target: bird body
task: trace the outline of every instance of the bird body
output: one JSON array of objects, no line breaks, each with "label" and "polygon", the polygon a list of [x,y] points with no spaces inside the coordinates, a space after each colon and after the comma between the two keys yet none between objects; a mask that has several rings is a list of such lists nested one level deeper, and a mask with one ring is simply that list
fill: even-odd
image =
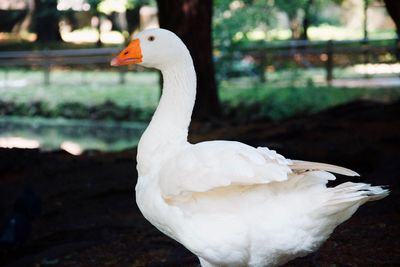
[{"label": "bird body", "polygon": [[136,188],[136,201],[145,218],[162,232],[182,244],[199,257],[202,266],[278,266],[296,257],[305,255],[317,249],[329,236],[337,225],[351,217],[358,207],[368,201],[382,198],[388,194],[387,189],[362,183],[344,183],[332,188],[326,187],[327,181],[336,179],[332,173],[354,176],[359,174],[347,169],[329,164],[289,160],[274,151],[264,147],[255,148],[239,142],[227,141],[212,141],[190,144],[187,140],[188,129],[195,100],[196,86],[196,76],[191,57],[186,47],[176,35],[163,29],[152,29],[138,34],[130,46],[112,61],[112,65],[139,64],[160,69],[163,75],[163,93],[156,111],[138,146],[137,167],[139,176]]}]

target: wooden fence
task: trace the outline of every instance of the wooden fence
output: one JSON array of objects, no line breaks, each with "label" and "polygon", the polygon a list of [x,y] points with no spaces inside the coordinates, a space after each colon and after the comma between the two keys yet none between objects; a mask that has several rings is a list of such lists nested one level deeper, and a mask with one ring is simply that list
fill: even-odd
[{"label": "wooden fence", "polygon": [[[251,46],[243,47],[233,52],[227,53],[220,59],[230,61],[239,60],[245,56],[249,55],[256,59],[260,83],[266,81],[265,70],[271,66],[276,66],[279,68],[293,62],[296,66],[304,68],[319,67],[324,67],[326,71],[326,80],[329,84],[334,78],[333,71],[335,67],[340,67],[362,63],[392,63],[398,61],[400,57],[400,40],[394,39],[386,39],[376,40],[365,39],[353,41],[313,41],[299,40],[274,43],[264,43]],[[31,66],[38,66],[43,68],[44,81],[45,85],[50,83],[50,74],[52,66],[74,65],[94,65],[109,64],[111,57],[119,52],[120,48],[97,48],[94,49],[54,50],[32,51],[0,52],[0,67]],[[118,68],[120,75],[119,83],[125,83],[125,78],[126,68]]]},{"label": "wooden fence", "polygon": [[269,44],[267,43],[244,47],[237,51],[225,55],[225,60],[239,59],[249,55],[255,59],[259,70],[258,73],[260,82],[265,82],[267,78],[266,75],[266,69],[271,66],[279,68],[285,67],[289,63],[293,67],[293,62],[297,67],[306,68],[324,67],[326,73],[325,77],[328,84],[334,79],[334,68],[349,66],[357,64],[376,63],[395,63],[399,61],[400,57],[400,40],[396,39],[361,39],[363,40],[329,41],[318,41],[296,40]]},{"label": "wooden fence", "polygon": [[[32,66],[37,66],[43,68],[44,80],[45,85],[50,83],[50,74],[52,66],[88,65],[100,65],[102,64],[109,65],[111,58],[122,49],[116,48],[97,48],[95,49],[81,49],[59,50],[26,51],[0,52],[0,67]],[[120,83],[125,83],[125,77],[126,68],[118,68],[120,75]]]}]

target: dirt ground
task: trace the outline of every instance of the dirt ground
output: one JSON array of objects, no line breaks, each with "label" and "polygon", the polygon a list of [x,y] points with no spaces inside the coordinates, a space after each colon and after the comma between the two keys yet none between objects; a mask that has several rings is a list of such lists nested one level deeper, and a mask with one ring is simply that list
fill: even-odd
[{"label": "dirt ground", "polygon": [[[74,156],[61,152],[42,152],[35,150],[1,149],[0,154],[0,226],[13,214],[16,201],[23,193],[24,189],[31,184],[34,194],[41,199],[41,211],[34,209],[36,215],[26,241],[17,246],[0,245],[0,266],[69,266],[73,267],[110,266],[120,267],[149,266],[198,266],[197,258],[176,242],[162,235],[142,217],[134,201],[134,187],[137,176],[135,165],[135,150],[106,154],[89,152],[81,156]],[[192,142],[215,139],[237,140],[256,146],[267,146],[290,158],[332,163],[356,170],[363,176],[352,180],[390,186],[391,195],[383,200],[366,204],[348,221],[340,226],[318,252],[315,257],[319,266],[335,267],[356,266],[400,266],[400,103],[384,104],[365,102],[358,102],[334,108],[312,116],[295,118],[282,122],[273,122],[260,120],[246,123],[221,122],[217,124],[196,123],[192,126],[191,137]],[[293,260],[285,266],[311,266],[311,257]],[[339,177],[337,182],[342,182],[349,178]]]}]

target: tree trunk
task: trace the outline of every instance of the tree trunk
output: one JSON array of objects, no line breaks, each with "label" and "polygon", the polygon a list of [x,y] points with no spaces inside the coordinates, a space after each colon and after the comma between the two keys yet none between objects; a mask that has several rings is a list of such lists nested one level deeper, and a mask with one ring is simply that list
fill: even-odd
[{"label": "tree trunk", "polygon": [[142,6],[143,5],[138,4],[132,9],[127,9],[126,12],[126,18],[128,30],[129,34],[131,34],[136,30],[140,28],[140,10]]},{"label": "tree trunk", "polygon": [[13,27],[12,32],[16,33],[19,35],[21,35],[21,33],[28,33],[32,23],[32,18],[34,11],[35,7],[35,3],[34,0],[28,0],[27,3],[27,10],[28,10],[25,17],[24,18],[21,23],[19,23]]},{"label": "tree trunk", "polygon": [[301,35],[301,29],[299,21],[297,17],[297,16],[293,17],[289,17],[290,28],[292,35],[292,39],[295,40],[300,39]]},{"label": "tree trunk", "polygon": [[396,26],[396,28],[398,39],[400,39],[400,1],[398,0],[384,0],[385,4],[386,4],[386,8],[389,14],[393,20]]},{"label": "tree trunk", "polygon": [[363,36],[364,40],[367,40],[368,38],[368,14],[369,0],[364,0],[363,13]]},{"label": "tree trunk", "polygon": [[197,93],[196,102],[193,115],[194,119],[206,119],[220,115],[220,105],[218,97],[214,71],[212,52],[211,22],[212,18],[212,0],[157,0],[159,12],[159,22],[161,27],[175,32],[183,41],[187,46],[193,58],[194,64],[197,74]]},{"label": "tree trunk", "polygon": [[97,23],[96,27],[98,34],[98,38],[96,43],[96,47],[98,47],[99,48],[103,46],[101,39],[101,24],[102,18],[100,14],[97,14],[97,19],[98,23]]},{"label": "tree trunk", "polygon": [[314,0],[308,0],[305,7],[304,11],[303,26],[303,31],[301,35],[301,39],[306,40],[308,40],[308,29],[311,23],[311,10],[314,3]]},{"label": "tree trunk", "polygon": [[37,41],[61,41],[61,36],[59,30],[59,14],[57,10],[57,0],[35,0],[35,6],[34,17],[35,27],[37,35]]}]

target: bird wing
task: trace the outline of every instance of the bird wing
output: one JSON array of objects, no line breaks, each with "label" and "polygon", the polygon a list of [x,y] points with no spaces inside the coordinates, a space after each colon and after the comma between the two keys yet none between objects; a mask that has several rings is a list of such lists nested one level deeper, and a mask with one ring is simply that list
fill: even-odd
[{"label": "bird wing", "polygon": [[191,145],[164,163],[160,171],[160,187],[164,197],[172,197],[194,192],[204,192],[215,188],[233,185],[241,185],[264,184],[279,181],[283,181],[288,179],[288,175],[292,172],[289,166],[292,162],[274,151],[267,148],[255,148],[239,142],[225,141],[211,141]]},{"label": "bird wing", "polygon": [[205,192],[216,188],[225,187],[233,185],[246,185],[265,184],[273,182],[281,182],[289,179],[295,175],[310,172],[316,172],[320,178],[326,181],[335,179],[335,176],[328,173],[329,172],[350,176],[359,176],[356,172],[345,168],[329,164],[286,159],[281,155],[265,147],[261,147],[255,148],[239,142],[227,141],[208,141],[189,146],[165,162],[160,170],[160,186],[162,194],[166,198],[178,196],[182,196],[195,192]]}]

